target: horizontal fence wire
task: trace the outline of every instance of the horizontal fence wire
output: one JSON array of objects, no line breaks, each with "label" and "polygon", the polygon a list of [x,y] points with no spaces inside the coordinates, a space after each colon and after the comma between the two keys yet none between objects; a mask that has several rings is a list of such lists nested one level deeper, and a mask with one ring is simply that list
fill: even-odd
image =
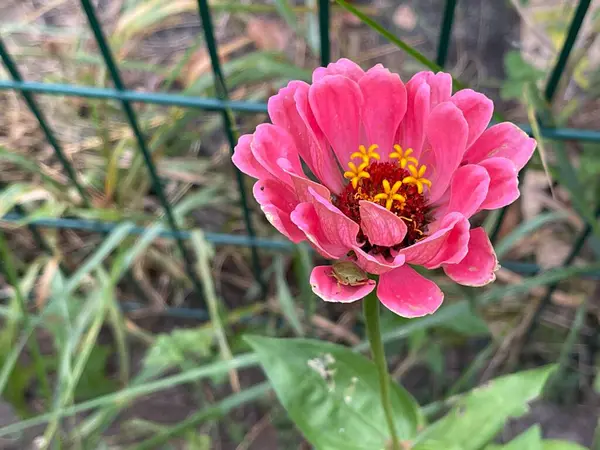
[{"label": "horizontal fence wire", "polygon": [[[134,110],[128,100],[121,100],[122,106],[134,135],[151,179],[154,191],[158,198],[165,213],[170,228],[174,231],[179,231],[173,211],[164,191],[150,152],[146,143],[146,140],[140,127]],[[111,77],[113,83],[117,91],[123,91],[125,87],[108,43],[105,37],[93,6],[90,0],[81,0],[81,4],[87,17],[97,43]],[[203,291],[202,284],[196,274],[194,267],[194,263],[184,243],[184,239],[176,238],[176,242],[184,260],[189,277],[192,282],[197,295],[202,296]]]},{"label": "horizontal fence wire", "polygon": [[[0,38],[0,56],[13,80],[0,80],[0,90],[12,90],[20,92],[38,120],[43,131],[85,203],[89,198],[79,182],[77,175],[33,98],[32,94],[71,96],[120,101],[136,138],[145,161],[157,195],[164,209],[170,228],[161,232],[161,237],[176,239],[196,288],[200,292],[200,284],[195,275],[191,260],[183,242],[190,237],[190,232],[178,228],[154,165],[131,103],[142,103],[175,106],[222,112],[230,146],[235,145],[234,128],[231,112],[263,114],[267,112],[266,104],[229,100],[218,56],[207,0],[197,0],[212,64],[217,92],[220,98],[206,98],[190,97],[183,94],[128,91],[121,81],[119,72],[90,0],[80,0],[114,83],[115,88],[105,88],[60,84],[41,83],[24,81]],[[551,101],[558,87],[574,45],[592,0],[581,0],[578,4],[556,63],[549,77],[545,92],[546,98]],[[214,244],[247,246],[254,249],[258,247],[278,251],[293,251],[295,245],[289,241],[255,238],[251,227],[246,236],[212,233],[206,233],[206,239]],[[39,236],[38,227],[79,229],[107,233],[120,224],[115,223],[63,218],[39,218],[27,222]],[[447,59],[457,0],[446,0],[437,55],[437,63],[442,66]],[[600,142],[600,131],[590,130],[543,127],[540,132],[543,137],[553,140],[571,140]],[[326,65],[330,59],[330,8],[328,0],[318,0],[321,47],[321,64]],[[580,251],[591,232],[591,227],[587,226],[575,240],[572,251],[563,264],[569,266]],[[540,268],[534,264],[509,261],[503,261],[503,265],[520,273],[537,274]],[[15,214],[8,214],[0,220],[21,224],[25,218],[22,209]],[[491,238],[496,238],[506,207],[501,214]],[[141,234],[146,231],[146,227],[137,227],[132,230],[132,234]],[[527,125],[519,126],[531,136],[531,128]],[[557,286],[551,286],[547,294],[548,298]],[[241,195],[246,195],[240,183]]]},{"label": "horizontal fence wire", "polygon": [[[142,92],[125,90],[121,91],[109,88],[89,87],[64,84],[58,84],[31,82],[22,82],[6,80],[0,80],[0,90],[10,90],[28,92],[48,95],[67,96],[113,100],[126,100],[132,103],[141,103],[202,109],[208,111],[221,111],[229,109],[234,112],[251,113],[267,113],[267,103],[237,101],[227,101],[211,98],[189,97],[183,94]],[[600,142],[600,131],[583,129],[540,127],[540,132],[543,137],[552,140],[573,140],[589,142]],[[527,124],[517,124],[522,129],[531,136],[531,127]]]},{"label": "horizontal fence wire", "polygon": [[[108,222],[83,219],[45,218],[28,219],[20,214],[10,213],[0,219],[0,221],[9,224],[21,225],[26,222],[43,228],[60,229],[74,229],[102,233],[109,233],[122,224],[122,222]],[[235,235],[223,233],[205,232],[204,236],[206,241],[214,245],[220,245],[249,247],[254,246],[268,251],[281,252],[296,252],[296,245],[290,241],[261,238],[251,238],[245,235]],[[535,275],[541,272],[541,268],[537,264],[510,260],[500,260],[501,266],[516,273],[523,275]],[[168,239],[191,239],[192,232],[187,230],[174,231],[166,229],[157,234],[159,238]],[[138,236],[148,232],[148,226],[135,226],[127,233],[132,236]],[[589,277],[600,278],[600,271],[588,275]]]},{"label": "horizontal fence wire", "polygon": [[[204,36],[209,53],[213,75],[215,89],[220,100],[224,101],[228,101],[228,91],[222,70],[217,47],[218,45],[215,37],[209,5],[207,0],[198,0],[198,9],[204,32]],[[234,171],[245,225],[247,234],[251,238],[255,238],[255,233],[250,212],[244,181],[244,177],[240,170],[234,167]],[[234,130],[235,120],[231,111],[227,109],[222,109],[222,119],[231,154],[234,154],[234,149],[238,139],[237,134]],[[251,251],[252,267],[254,276],[256,280],[261,286],[264,294],[266,291],[266,284],[261,274],[262,273],[259,256],[256,247],[252,246]]]}]

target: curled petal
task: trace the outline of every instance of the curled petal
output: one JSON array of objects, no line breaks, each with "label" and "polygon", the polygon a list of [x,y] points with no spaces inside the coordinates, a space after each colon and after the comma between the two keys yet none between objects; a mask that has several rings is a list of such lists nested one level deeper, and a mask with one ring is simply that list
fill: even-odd
[{"label": "curled petal", "polygon": [[333,270],[331,266],[315,266],[311,274],[310,281],[311,287],[314,293],[325,301],[334,302],[341,302],[346,303],[355,301],[363,298],[373,291],[376,285],[375,280],[369,280],[364,284],[356,286],[342,285],[333,275]]},{"label": "curled petal", "polygon": [[260,164],[274,177],[291,186],[292,182],[289,176],[281,167],[279,160],[287,161],[289,170],[298,175],[304,175],[301,165],[298,152],[290,135],[283,128],[270,124],[260,124],[256,130],[251,145],[252,152]]},{"label": "curled petal", "polygon": [[342,167],[346,166],[351,159],[350,155],[358,150],[360,144],[359,139],[360,135],[361,113],[363,106],[363,96],[357,83],[348,78],[338,75],[331,75],[323,78],[311,86],[309,92],[309,103],[318,125],[331,145]]},{"label": "curled petal", "polygon": [[321,222],[313,204],[309,203],[300,203],[290,215],[292,222],[302,231],[313,246],[323,257],[330,259],[338,259],[346,255],[348,250],[345,246],[332,242],[326,234],[321,226]]},{"label": "curled petal", "polygon": [[478,211],[488,195],[488,189],[490,185],[490,176],[485,168],[478,165],[466,165],[461,167],[456,171],[451,184],[449,201],[444,211],[444,215],[452,212],[456,212],[460,213],[467,218],[469,218]]},{"label": "curled petal", "polygon": [[455,171],[459,167],[465,151],[468,134],[468,125],[460,110],[452,102],[446,102],[437,106],[430,114],[426,128],[427,142],[421,157],[420,162],[428,167],[425,176],[431,181],[430,196],[430,201],[435,202],[444,194]]},{"label": "curled petal", "polygon": [[377,291],[377,295],[382,304],[393,312],[403,317],[411,318],[423,316],[435,312],[443,302],[444,294],[434,282],[420,275],[413,269],[406,264],[393,270],[381,275]]},{"label": "curled petal", "polygon": [[399,253],[405,254],[407,263],[415,265],[422,265],[430,269],[438,268],[442,263],[452,263],[459,262],[466,255],[469,237],[469,222],[462,214],[454,212],[445,216],[436,224],[432,224],[432,228],[436,230],[425,238],[409,247],[400,250]]},{"label": "curled petal", "polygon": [[445,273],[454,281],[462,285],[471,286],[483,286],[495,280],[495,271],[499,268],[497,259],[491,243],[483,227],[470,230],[470,237],[467,254],[462,261],[456,264],[449,264],[443,266]]},{"label": "curled petal", "polygon": [[394,144],[395,133],[406,111],[407,105],[407,98],[406,89],[399,76],[380,66],[375,66],[366,73],[359,81],[359,85],[364,101],[363,106],[362,117],[368,143],[378,144],[382,152],[381,156],[386,160],[388,155]]},{"label": "curled petal", "polygon": [[465,89],[458,92],[451,97],[451,101],[459,108],[468,124],[469,132],[468,134],[467,147],[471,146],[481,135],[487,127],[492,117],[493,111],[493,102],[489,98],[482,94],[469,89]]},{"label": "curled petal", "polygon": [[327,76],[334,75],[341,75],[357,82],[364,76],[364,72],[362,68],[352,61],[346,58],[342,58],[337,61],[329,64],[325,67],[318,67],[313,73],[312,80],[314,84]]},{"label": "curled petal", "polygon": [[297,195],[299,202],[312,202],[313,198],[312,194],[309,191],[309,187],[320,196],[327,199],[331,197],[330,191],[324,186],[305,177],[294,174],[292,169],[286,161],[280,160],[278,162],[281,168],[288,174],[292,181],[293,186]]},{"label": "curled petal", "polygon": [[268,221],[280,232],[292,241],[296,243],[300,242],[306,239],[304,234],[291,220],[290,215],[297,205],[298,201],[296,196],[292,190],[284,184],[274,179],[258,180],[254,186],[253,193]]},{"label": "curled petal", "polygon": [[357,259],[356,264],[363,270],[371,274],[380,275],[400,266],[402,266],[405,262],[405,255],[399,253],[390,260],[386,259],[383,255],[379,254],[374,255],[366,253],[357,246],[353,249]]},{"label": "curled petal", "polygon": [[307,191],[311,201],[298,205],[291,215],[291,219],[306,235],[309,240],[327,257],[337,259],[344,256],[358,244],[357,237],[359,230],[359,225],[346,216],[327,199],[323,197],[310,186]]},{"label": "curled petal", "polygon": [[490,183],[488,192],[485,200],[482,204],[480,208],[490,210],[497,209],[508,205],[512,203],[519,197],[520,193],[518,187],[519,182],[517,169],[511,161],[505,158],[499,157],[495,157],[484,160],[478,164],[487,171],[490,178]]},{"label": "curled petal", "polygon": [[478,163],[486,159],[494,157],[502,157],[511,160],[519,172],[531,158],[537,144],[535,140],[531,138],[522,130],[512,123],[504,122],[493,126],[487,129],[473,144],[466,152],[464,156],[464,161],[468,163]]},{"label": "curled petal", "polygon": [[430,71],[421,71],[414,75],[408,83],[421,84],[427,84],[430,88],[430,109],[434,108],[439,104],[450,100],[452,91],[452,78],[450,74],[442,72],[434,73]]},{"label": "curled petal", "polygon": [[299,81],[292,81],[275,95],[269,99],[268,106],[269,115],[274,125],[278,126],[286,130],[292,139],[300,155],[315,176],[331,190],[339,193],[343,188],[342,177],[334,154],[326,144],[325,138],[322,132],[318,127],[308,105],[308,98],[309,84]]},{"label": "curled petal", "polygon": [[336,207],[332,204],[330,200],[323,197],[313,189],[309,187],[309,192],[312,196],[312,202],[320,219],[322,228],[328,237],[334,242],[347,247],[349,251],[358,244],[357,240],[357,236],[360,228],[358,224],[346,216]]},{"label": "curled petal", "polygon": [[389,247],[399,244],[405,238],[407,231],[407,227],[404,221],[399,217],[385,208],[377,204],[366,201],[360,201],[359,205],[361,221],[361,228],[372,244]]},{"label": "curled petal", "polygon": [[271,178],[272,176],[256,159],[251,150],[251,145],[254,135],[247,134],[240,137],[234,151],[232,158],[234,165],[242,172],[254,178],[263,179]]}]

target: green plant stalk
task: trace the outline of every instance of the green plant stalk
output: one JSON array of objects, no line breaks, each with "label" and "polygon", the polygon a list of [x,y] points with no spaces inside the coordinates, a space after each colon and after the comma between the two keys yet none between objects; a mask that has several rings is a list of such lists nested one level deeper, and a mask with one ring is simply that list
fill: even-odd
[{"label": "green plant stalk", "polygon": [[[11,253],[4,237],[4,234],[0,232],[0,258],[8,283],[14,287],[14,294],[19,306],[23,328],[25,329],[29,328],[30,320],[26,305],[18,283],[18,278]],[[52,394],[42,355],[34,333],[28,342],[28,346],[31,353],[35,369],[44,398],[50,403],[52,398]]]},{"label": "green plant stalk", "polygon": [[367,334],[371,349],[373,359],[376,365],[379,377],[379,381],[381,390],[381,400],[392,441],[392,450],[401,450],[400,444],[395,426],[390,396],[390,381],[381,334],[380,323],[379,300],[374,292],[363,299],[363,311],[367,329]]}]

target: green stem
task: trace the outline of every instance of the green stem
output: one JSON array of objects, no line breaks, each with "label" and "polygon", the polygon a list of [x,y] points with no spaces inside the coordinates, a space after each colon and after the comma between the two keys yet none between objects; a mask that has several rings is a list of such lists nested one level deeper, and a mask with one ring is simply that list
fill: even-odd
[{"label": "green stem", "polygon": [[[19,285],[18,276],[16,271],[11,253],[3,234],[0,231],[0,261],[2,264],[8,284],[13,286],[15,298],[16,299],[20,310],[23,329],[28,329],[30,323],[30,319],[26,304]],[[35,333],[35,331],[28,342],[28,346],[31,353],[36,373],[39,380],[43,396],[50,402],[52,395],[44,362]]]},{"label": "green stem", "polygon": [[392,450],[401,450],[400,444],[395,426],[394,418],[389,391],[390,387],[390,378],[388,373],[383,344],[381,336],[379,310],[379,300],[374,292],[363,299],[363,311],[367,328],[367,334],[371,349],[373,359],[376,365],[378,372],[381,391],[381,400],[392,441]]}]

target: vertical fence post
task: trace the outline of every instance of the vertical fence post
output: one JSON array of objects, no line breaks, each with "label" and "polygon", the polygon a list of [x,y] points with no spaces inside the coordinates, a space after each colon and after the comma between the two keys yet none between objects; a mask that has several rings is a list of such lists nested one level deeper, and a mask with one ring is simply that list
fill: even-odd
[{"label": "vertical fence post", "polygon": [[[66,156],[62,148],[50,127],[45,117],[39,108],[32,94],[28,92],[22,91],[21,94],[29,108],[36,118],[46,138],[54,150],[56,155],[71,181],[76,188],[86,206],[89,206],[89,200],[88,195],[79,181],[76,173],[71,163]],[[22,83],[23,79],[15,63],[9,53],[2,39],[0,37],[0,53],[3,63],[13,80]]]},{"label": "vertical fence post", "polygon": [[320,57],[322,66],[327,66],[329,63],[331,58],[330,37],[330,5],[329,0],[319,0],[319,20],[320,42]]},{"label": "vertical fence post", "polygon": [[553,70],[550,76],[544,93],[547,101],[551,102],[558,87],[560,80],[568,61],[570,55],[592,0],[580,0],[572,20],[562,48]]},{"label": "vertical fence post", "polygon": [[[170,228],[175,232],[179,232],[179,228],[177,224],[172,210],[163,188],[143,133],[138,123],[136,114],[129,101],[125,99],[120,100],[130,126],[133,132],[149,173],[153,186],[155,192],[164,210]],[[102,30],[94,9],[90,0],[81,0],[81,4],[84,10],[98,46],[102,55],[116,90],[122,92],[125,88],[111,50]],[[197,294],[202,296],[202,286],[194,271],[193,265],[193,261],[181,237],[177,234],[176,241],[179,249],[183,257],[187,272]]]},{"label": "vertical fence post", "polygon": [[[546,100],[551,103],[555,94],[561,77],[563,73],[572,50],[592,0],[580,0],[570,25],[564,42],[555,65],[548,80],[544,93]],[[491,242],[495,243],[507,211],[507,207],[504,207],[500,212],[495,225],[490,235]]]},{"label": "vertical fence post", "polygon": [[[556,92],[562,75],[566,67],[570,55],[592,0],[580,0],[572,20],[563,45],[556,63],[550,76],[544,93],[546,100],[551,103]],[[547,308],[551,301],[552,296],[558,287],[558,283],[552,283],[548,288],[546,294],[534,312],[530,327],[528,329],[523,339],[523,347],[527,344],[531,338],[540,321],[543,311]],[[586,242],[592,231],[592,226],[588,223],[576,238],[570,252],[560,266],[566,267],[572,264]],[[600,217],[600,207],[598,207],[595,213],[595,217]],[[501,212],[505,213],[506,208]],[[498,229],[501,223],[499,222]]]},{"label": "vertical fence post", "polygon": [[446,1],[438,45],[438,51],[436,61],[440,67],[444,67],[447,59],[449,49],[451,33],[454,19],[457,0],[446,0]]},{"label": "vertical fence post", "polygon": [[[211,62],[215,86],[218,97],[222,100],[228,100],[228,91],[219,58],[210,9],[207,0],[198,0],[198,9]],[[234,168],[240,199],[241,206],[243,210],[245,224],[247,233],[251,239],[256,238],[249,207],[242,173],[236,168]],[[222,118],[231,153],[233,154],[235,146],[237,142],[237,132],[234,131],[235,119],[230,109],[224,109],[222,112]],[[263,293],[266,291],[266,285],[261,273],[260,261],[256,246],[252,245],[251,252],[253,272],[256,280],[261,286]]]}]

